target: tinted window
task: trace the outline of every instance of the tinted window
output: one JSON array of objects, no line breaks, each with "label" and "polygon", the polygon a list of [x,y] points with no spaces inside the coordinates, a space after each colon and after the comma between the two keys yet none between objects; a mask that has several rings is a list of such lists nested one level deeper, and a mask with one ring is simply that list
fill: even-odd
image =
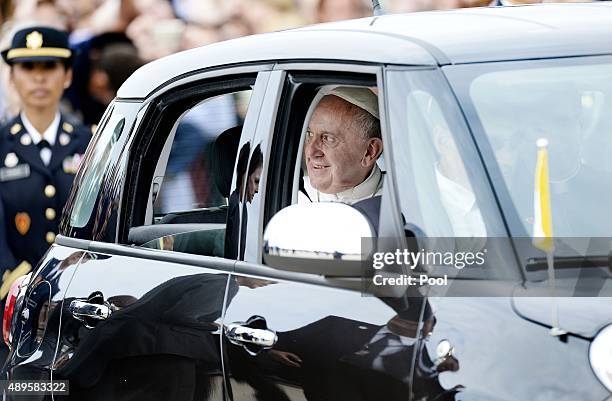
[{"label": "tinted window", "polygon": [[[461,270],[461,277],[472,278],[506,277],[516,273],[512,266],[513,254],[507,254],[507,242],[489,238],[506,236],[499,212],[474,145],[456,102],[439,71],[435,70],[409,71],[388,71],[389,114],[392,140],[393,171],[399,197],[402,217],[407,235],[429,238],[419,244],[427,251],[437,255],[449,253],[458,256],[468,254],[485,255],[483,263],[470,263],[470,268]],[[455,277],[460,271],[454,264],[438,257],[434,257],[421,264],[432,274],[448,274]]]},{"label": "tinted window", "polygon": [[232,179],[243,122],[250,98],[251,90],[245,90],[221,95],[206,99],[183,113],[168,137],[158,161],[149,196],[153,215],[151,223],[140,227],[133,227],[130,231],[130,241],[144,247],[211,256],[225,256],[224,245]]},{"label": "tinted window", "polygon": [[111,153],[115,144],[123,132],[125,125],[125,117],[119,113],[112,113],[106,123],[99,128],[90,146],[90,150],[84,162],[85,168],[78,182],[78,191],[75,198],[70,219],[70,225],[78,228],[83,227],[88,223],[99,193],[104,175],[108,167],[111,160]]}]

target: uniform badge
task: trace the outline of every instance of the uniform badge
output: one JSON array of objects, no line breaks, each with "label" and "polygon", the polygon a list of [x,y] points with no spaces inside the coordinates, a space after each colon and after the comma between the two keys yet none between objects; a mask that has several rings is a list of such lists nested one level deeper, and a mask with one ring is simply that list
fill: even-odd
[{"label": "uniform badge", "polygon": [[71,140],[69,135],[65,133],[61,133],[59,137],[59,141],[60,145],[65,146],[67,146],[70,142]]},{"label": "uniform badge", "polygon": [[30,228],[31,221],[30,217],[28,213],[22,212],[16,214],[15,218],[15,222],[16,228],[19,233],[24,236],[26,235]]},{"label": "uniform badge", "polygon": [[72,133],[74,131],[74,127],[69,123],[68,122],[64,122],[62,126],[62,129],[66,132],[68,133]]},{"label": "uniform badge", "polygon": [[38,49],[42,47],[43,43],[43,36],[40,32],[36,31],[33,31],[26,36],[26,47],[29,49]]},{"label": "uniform badge", "polygon": [[6,155],[4,162],[5,166],[9,168],[15,167],[18,163],[18,158],[15,153],[11,152]]},{"label": "uniform badge", "polygon": [[30,136],[28,135],[23,135],[20,140],[20,143],[24,146],[29,146],[32,142],[32,140]]},{"label": "uniform badge", "polygon": [[79,154],[75,154],[73,155],[65,158],[62,164],[63,168],[63,171],[68,174],[74,174],[77,172],[83,157],[83,156]]},{"label": "uniform badge", "polygon": [[15,124],[11,126],[10,131],[11,134],[14,135],[15,135],[21,131],[22,127],[20,124],[16,123]]},{"label": "uniform badge", "polygon": [[0,182],[4,182],[22,179],[26,178],[30,176],[30,166],[27,164],[19,164],[13,167],[6,167],[0,168]]}]

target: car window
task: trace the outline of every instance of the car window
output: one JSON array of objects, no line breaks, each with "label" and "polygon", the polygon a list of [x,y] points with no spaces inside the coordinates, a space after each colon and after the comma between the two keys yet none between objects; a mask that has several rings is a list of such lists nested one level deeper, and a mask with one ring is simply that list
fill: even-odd
[{"label": "car window", "polygon": [[[266,221],[286,207],[295,204],[310,206],[328,202],[341,203],[355,207],[368,220],[376,232],[379,226],[381,201],[387,168],[383,160],[384,150],[380,120],[379,100],[376,75],[353,76],[349,79],[330,73],[316,76],[296,73],[287,80],[287,85],[295,85],[294,91],[284,90],[285,96],[281,101],[280,108],[285,114],[279,116],[275,130],[275,138],[271,152],[271,165],[267,180],[275,183],[275,187],[266,190]],[[296,228],[294,244],[299,244],[299,228]],[[372,202],[371,207],[357,205]],[[308,266],[302,266],[304,272],[310,272]],[[304,250],[309,246],[304,243]]]},{"label": "car window", "polygon": [[[233,135],[233,139],[239,138],[240,129],[229,129],[241,126],[249,98],[250,90],[231,94],[224,94],[204,101],[187,111],[179,121],[170,150],[162,185],[157,193],[154,205],[155,223],[174,221],[172,216],[177,213],[192,211],[203,208],[217,207],[226,205],[228,185],[226,181],[231,180],[232,155],[214,154],[221,150],[214,146],[224,140],[219,136],[224,133],[228,138]],[[217,165],[221,161],[225,165]],[[217,172],[212,170],[218,168]]]},{"label": "car window", "polygon": [[114,145],[118,140],[124,129],[126,120],[124,116],[120,113],[113,113],[111,108],[108,120],[99,127],[90,147],[90,154],[86,156],[84,164],[87,166],[81,177],[77,180],[79,190],[76,194],[70,218],[70,225],[78,228],[83,227],[88,223],[101,187],[103,178],[111,160],[111,153]]},{"label": "car window", "polygon": [[243,123],[250,98],[251,90],[243,90],[207,98],[184,111],[175,123],[158,159],[150,190],[152,217],[148,224],[130,229],[129,242],[148,248],[212,256],[224,256],[224,244],[232,179]]},{"label": "car window", "polygon": [[[422,238],[421,247],[430,255],[463,254],[487,254],[483,264],[475,265],[461,271],[461,276],[472,278],[500,277],[509,274],[499,269],[503,264],[499,260],[507,244],[502,241],[489,240],[505,234],[498,210],[465,123],[462,119],[454,99],[443,84],[442,76],[433,71],[388,71],[389,115],[393,143],[392,147],[395,177],[406,234]],[[422,266],[432,274],[459,274],[459,268],[439,258],[431,258]]]}]

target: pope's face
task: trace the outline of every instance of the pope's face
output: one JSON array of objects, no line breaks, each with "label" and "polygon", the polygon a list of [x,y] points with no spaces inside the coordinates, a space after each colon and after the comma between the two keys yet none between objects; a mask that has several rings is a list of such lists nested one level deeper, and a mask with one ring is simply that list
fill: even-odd
[{"label": "pope's face", "polygon": [[20,62],[13,64],[11,72],[11,78],[14,85],[25,108],[41,109],[57,107],[65,88],[69,86],[72,78],[72,69],[66,69],[60,61],[46,61],[44,62]]},{"label": "pope's face", "polygon": [[368,144],[354,123],[349,103],[335,96],[326,96],[318,104],[310,120],[304,147],[304,156],[310,184],[320,192],[334,194],[352,188],[364,181],[371,168],[371,164],[364,161],[367,152]]}]

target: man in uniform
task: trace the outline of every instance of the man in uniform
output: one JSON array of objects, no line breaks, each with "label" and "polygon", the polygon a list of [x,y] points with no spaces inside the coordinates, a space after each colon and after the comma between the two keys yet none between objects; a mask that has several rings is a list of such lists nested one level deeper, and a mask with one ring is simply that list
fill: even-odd
[{"label": "man in uniform", "polygon": [[2,58],[10,67],[10,79],[20,98],[22,108],[20,113],[0,130],[0,198],[5,217],[0,223],[4,225],[10,250],[17,261],[18,267],[4,255],[0,255],[0,271],[3,281],[3,287],[7,287],[17,274],[25,274],[35,266],[55,239],[63,207],[68,197],[74,176],[91,137],[89,130],[70,121],[59,110],[60,99],[72,80],[72,53],[68,45],[68,34],[49,27],[32,27],[15,32],[10,48],[1,52]]}]

